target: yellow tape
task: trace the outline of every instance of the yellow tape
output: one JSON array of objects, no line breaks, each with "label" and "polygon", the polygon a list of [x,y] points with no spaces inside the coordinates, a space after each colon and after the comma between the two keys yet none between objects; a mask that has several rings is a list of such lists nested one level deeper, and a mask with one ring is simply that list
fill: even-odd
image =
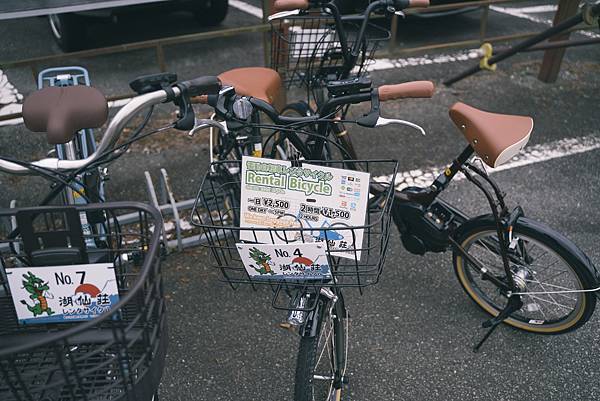
[{"label": "yellow tape", "polygon": [[497,66],[496,64],[490,65],[488,60],[492,57],[493,53],[493,49],[491,43],[489,43],[485,42],[480,48],[480,49],[483,53],[482,59],[480,61],[479,65],[482,70],[496,71]]}]

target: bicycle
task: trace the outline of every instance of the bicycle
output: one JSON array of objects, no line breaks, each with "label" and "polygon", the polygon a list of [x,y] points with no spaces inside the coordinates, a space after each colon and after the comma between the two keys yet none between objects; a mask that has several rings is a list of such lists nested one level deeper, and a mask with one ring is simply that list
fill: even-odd
[{"label": "bicycle", "polygon": [[[81,177],[120,156],[135,141],[169,128],[188,130],[195,124],[189,97],[217,91],[220,85],[215,76],[177,83],[173,73],[138,78],[131,85],[141,94],[134,98],[113,117],[95,151],[83,159],[46,158],[31,163],[0,156],[0,171],[20,175],[40,175],[56,183],[42,203],[50,202],[67,189],[86,199],[86,204],[76,204],[0,210],[0,306],[4,312],[0,326],[0,371],[3,378],[0,388],[0,398],[10,400],[68,399],[124,399],[147,400],[155,398],[166,355],[166,326],[164,297],[159,265],[163,222],[158,210],[143,204],[127,202],[91,204],[87,194],[95,188],[86,187]],[[106,117],[106,100],[96,89],[85,86],[45,87],[25,100],[23,116],[27,126],[46,133],[49,143],[66,143],[73,140],[78,131],[103,124]],[[130,138],[118,144],[124,127],[141,109],[172,101],[180,110],[177,121],[160,128],[142,133],[150,114]],[[94,285],[92,278],[98,276],[98,269],[107,275],[100,284]],[[85,229],[91,215],[97,217],[94,230]],[[62,286],[71,287],[71,294],[56,290]],[[29,293],[16,298],[23,288]]]},{"label": "bicycle", "polygon": [[[556,231],[525,217],[521,206],[509,210],[505,202],[505,195],[487,174],[483,166],[496,167],[508,161],[525,146],[533,129],[533,119],[523,116],[515,116],[486,112],[458,102],[450,110],[451,118],[469,144],[441,175],[427,188],[408,187],[396,193],[393,215],[404,246],[409,252],[420,255],[429,252],[453,251],[453,264],[458,279],[467,295],[492,318],[484,323],[490,330],[475,348],[477,350],[501,321],[519,329],[540,334],[558,334],[577,329],[591,317],[596,305],[595,293],[600,276],[595,266],[576,245]],[[351,143],[349,131],[339,132],[340,123],[356,123],[367,128],[399,123],[424,132],[420,127],[407,121],[381,117],[379,101],[405,97],[432,97],[434,84],[423,81],[386,86],[371,90],[371,82],[364,77],[331,82],[323,78],[330,73],[343,77],[348,70],[347,58],[339,57],[333,67],[321,70],[312,66],[329,66],[320,60],[327,52],[313,49],[309,63],[282,63],[282,70],[295,83],[311,84],[328,92],[317,109],[297,113],[294,117],[280,115],[274,106],[263,100],[246,96],[234,97],[235,88],[226,88],[219,96],[229,100],[208,99],[219,117],[226,121],[229,131],[237,127],[273,129],[276,133],[269,135],[262,146],[267,157],[319,160],[332,158],[332,151],[336,151],[344,160],[360,159]],[[490,206],[491,214],[474,219],[438,197],[459,171],[481,190]],[[281,1],[281,14],[275,16],[291,26],[303,26],[286,20],[296,18],[301,22],[315,14],[297,9],[322,6],[336,20],[335,3]],[[531,267],[535,257],[542,257],[540,253],[532,255],[527,253],[527,247],[544,247],[555,260],[542,263],[549,265],[556,262],[570,278],[564,281],[543,282],[541,273]],[[227,102],[247,104],[246,112],[260,110],[275,124],[262,124],[238,114]],[[350,104],[371,101],[371,111],[353,121],[345,120],[344,108]],[[294,52],[292,47],[327,42],[322,36],[316,43],[314,39],[288,40],[274,56],[277,61],[282,51]],[[482,247],[498,260],[494,262],[501,269],[495,269],[481,262],[473,255]],[[225,160],[236,145],[233,133],[229,133],[229,146],[217,146],[217,160]],[[362,17],[362,28],[368,24],[369,11],[381,6],[382,2],[372,2]],[[353,55],[352,48],[341,46],[341,53]],[[335,34],[343,37],[343,25],[337,24]],[[292,132],[301,125],[305,129]],[[365,43],[363,38],[355,43]]]},{"label": "bicycle", "polygon": [[[157,390],[165,363],[167,342],[167,322],[159,254],[162,218],[156,209],[140,203],[120,202],[99,204],[0,209],[0,307],[3,311],[0,321],[0,396],[3,400],[157,400]],[[109,217],[103,222],[103,235],[86,233],[80,220],[80,213],[99,213]],[[123,215],[134,216],[134,223],[125,229],[120,223]],[[15,239],[10,236],[12,228],[18,228],[21,235]],[[101,241],[105,247],[90,247],[87,243]]]}]

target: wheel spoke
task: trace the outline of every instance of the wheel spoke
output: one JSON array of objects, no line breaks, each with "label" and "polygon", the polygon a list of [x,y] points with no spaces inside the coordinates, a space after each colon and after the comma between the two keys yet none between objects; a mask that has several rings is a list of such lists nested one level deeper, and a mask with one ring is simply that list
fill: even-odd
[{"label": "wheel spoke", "polygon": [[[580,288],[581,279],[576,270],[572,267],[552,248],[530,237],[519,232],[514,234],[521,244],[517,251],[509,254],[510,269],[515,274],[520,271],[526,287],[523,296],[529,300],[514,318],[533,328],[538,327],[528,321],[543,318],[544,322],[556,322],[571,318],[576,315],[570,313],[580,307],[580,297],[572,294],[548,294],[548,292],[564,290],[571,290]],[[464,249],[479,263],[491,273],[500,278],[505,277],[504,265],[497,242],[497,232],[491,229],[474,234],[469,241],[463,244]],[[479,273],[479,269],[463,257],[462,268],[466,275],[464,283],[471,287],[476,292],[470,294],[475,300],[479,299],[493,307],[497,312],[503,308],[506,298],[494,283],[488,280],[484,280]],[[530,294],[526,291],[534,293],[538,292],[547,294]],[[534,263],[528,264],[526,260],[530,260]]]}]

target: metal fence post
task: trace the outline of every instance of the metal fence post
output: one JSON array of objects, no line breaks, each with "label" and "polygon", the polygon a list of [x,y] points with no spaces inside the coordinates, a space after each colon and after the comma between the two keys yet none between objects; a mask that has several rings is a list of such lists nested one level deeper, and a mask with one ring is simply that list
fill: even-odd
[{"label": "metal fence post", "polygon": [[394,14],[391,21],[391,28],[390,26],[391,35],[388,48],[388,53],[391,55],[395,50],[397,42],[398,17],[398,15]]},{"label": "metal fence post", "polygon": [[[269,32],[263,32],[263,46],[264,66],[267,67],[271,66],[270,59],[270,36]],[[263,0],[262,5],[263,14],[262,19],[262,23],[264,24],[268,23],[268,17],[273,6],[274,0]]]},{"label": "metal fence post", "polygon": [[[545,50],[542,64],[537,78],[543,82],[550,83],[556,82],[561,66],[563,57],[565,52],[565,48]],[[576,14],[577,10],[578,10],[579,0],[560,0],[558,6],[554,19],[553,24],[555,26]],[[555,41],[567,40],[571,33],[567,31],[563,34],[555,36],[549,40],[550,42]]]},{"label": "metal fence post", "polygon": [[166,70],[166,66],[164,52],[163,46],[160,43],[156,45],[156,53],[158,65],[161,72],[165,72]]},{"label": "metal fence post", "polygon": [[480,21],[480,41],[482,44],[485,42],[485,38],[487,34],[487,29],[489,10],[489,5],[486,5],[482,7],[482,13]]}]

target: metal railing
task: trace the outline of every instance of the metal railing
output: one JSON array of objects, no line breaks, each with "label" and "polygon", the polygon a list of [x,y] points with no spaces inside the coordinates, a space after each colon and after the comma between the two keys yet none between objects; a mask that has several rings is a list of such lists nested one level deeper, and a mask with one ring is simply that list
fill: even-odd
[{"label": "metal railing", "polygon": [[[263,19],[261,24],[245,26],[143,41],[75,52],[71,53],[57,54],[20,60],[6,61],[0,60],[0,69],[29,67],[36,78],[38,66],[46,64],[76,59],[79,60],[132,51],[153,49],[155,53],[157,66],[160,71],[166,71],[168,61],[165,56],[164,47],[182,44],[255,33],[263,33],[263,42],[265,65],[269,65],[269,50],[270,42],[266,34],[270,29],[270,25],[265,22],[270,9],[272,0],[263,0]],[[406,15],[437,13],[465,9],[481,9],[479,33],[476,38],[450,42],[437,43],[400,49],[397,45],[397,38],[398,16],[393,17],[391,23],[392,36],[387,49],[383,50],[379,55],[400,55],[453,48],[470,48],[486,43],[507,42],[529,38],[540,32],[529,32],[487,37],[489,13],[490,6],[506,3],[519,3],[527,0],[479,0],[472,1],[432,6],[428,8],[409,9],[405,11]],[[20,113],[0,116],[0,122],[22,117]],[[108,97],[110,101],[132,97],[131,93]],[[576,26],[568,31],[590,29],[589,26]],[[564,42],[554,47],[563,47],[570,46],[572,42]],[[577,45],[598,43],[593,41],[582,42]],[[530,50],[542,50],[544,43],[538,47]]]}]

